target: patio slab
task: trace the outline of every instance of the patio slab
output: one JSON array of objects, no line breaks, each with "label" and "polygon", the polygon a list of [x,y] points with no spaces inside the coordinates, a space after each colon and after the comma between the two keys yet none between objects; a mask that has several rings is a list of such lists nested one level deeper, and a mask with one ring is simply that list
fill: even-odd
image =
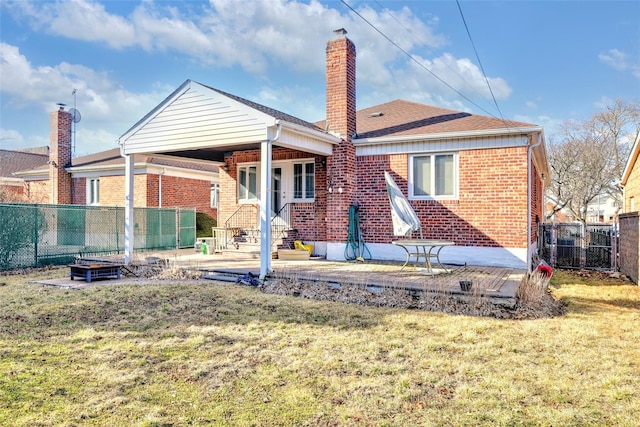
[{"label": "patio slab", "polygon": [[[322,259],[312,259],[304,261],[287,261],[275,259],[272,262],[272,273],[267,276],[266,280],[275,280],[279,278],[293,278],[301,282],[309,282],[346,285],[351,284],[386,289],[401,289],[411,292],[434,292],[459,296],[482,296],[490,299],[493,303],[506,306],[515,306],[517,290],[526,272],[522,270],[508,268],[466,265],[462,266],[445,265],[449,272],[435,270],[435,274],[420,268],[401,268],[403,263],[386,261],[344,262],[329,261]],[[136,254],[136,263],[166,263],[188,269],[194,269],[204,272],[206,279],[234,281],[239,277],[250,272],[257,277],[260,269],[259,254],[238,252],[206,255],[197,253],[192,249]],[[124,277],[118,280],[92,281],[92,285],[112,285],[136,282],[142,280]],[[57,279],[55,285],[71,288],[83,288],[88,284],[75,282],[63,283],[65,279]],[[474,284],[468,292],[461,290],[460,281],[470,281]],[[123,260],[120,256],[99,258],[118,262]]]}]

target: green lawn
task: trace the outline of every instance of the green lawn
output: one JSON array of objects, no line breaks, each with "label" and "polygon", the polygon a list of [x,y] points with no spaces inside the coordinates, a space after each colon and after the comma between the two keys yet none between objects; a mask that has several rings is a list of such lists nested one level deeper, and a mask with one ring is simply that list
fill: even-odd
[{"label": "green lawn", "polygon": [[586,278],[556,270],[551,287],[553,294],[568,303],[568,313],[561,317],[526,320],[509,320],[360,306],[265,294],[256,289],[204,281],[201,285],[159,284],[91,287],[84,290],[64,290],[27,283],[36,276],[64,277],[66,268],[0,278],[0,425],[15,426],[253,426],[481,426],[636,426],[640,417],[640,287],[596,276]]}]

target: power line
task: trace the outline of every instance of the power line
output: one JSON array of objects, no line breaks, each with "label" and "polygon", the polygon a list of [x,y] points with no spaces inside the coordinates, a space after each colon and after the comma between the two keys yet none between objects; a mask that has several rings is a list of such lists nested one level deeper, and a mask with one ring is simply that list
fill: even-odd
[{"label": "power line", "polygon": [[472,46],[477,59],[479,65],[484,77],[490,92],[495,105],[499,113],[501,118],[504,122],[505,120],[499,107],[488,79],[473,40],[461,7],[459,0],[455,0],[457,5],[463,22],[468,36]]},{"label": "power line", "polygon": [[[424,46],[428,44],[418,37],[411,29],[407,27],[393,14],[388,9],[383,7],[377,0],[374,0],[377,5],[382,9],[408,33],[417,41]],[[468,85],[467,79],[463,78],[458,72],[445,61],[442,63],[450,70],[459,77],[461,82],[468,88],[477,94],[482,97],[483,95],[479,91],[469,84]]]},{"label": "power line", "polygon": [[384,33],[364,17],[346,2],[346,0],[341,0],[342,3],[357,15],[383,37],[408,57],[422,68],[431,74],[435,78],[447,87],[472,104],[490,116],[495,118],[499,118],[460,92],[449,84],[428,68],[421,62],[416,59]]}]

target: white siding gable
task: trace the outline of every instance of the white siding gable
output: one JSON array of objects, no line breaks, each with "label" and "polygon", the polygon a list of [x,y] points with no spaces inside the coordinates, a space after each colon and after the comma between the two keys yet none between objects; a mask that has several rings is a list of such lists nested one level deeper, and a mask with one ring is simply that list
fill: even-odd
[{"label": "white siding gable", "polygon": [[256,110],[192,81],[187,81],[183,86],[120,139],[125,154],[142,153],[159,153],[180,150],[189,150],[226,145],[258,142],[268,138],[267,128],[275,125],[275,118]]}]

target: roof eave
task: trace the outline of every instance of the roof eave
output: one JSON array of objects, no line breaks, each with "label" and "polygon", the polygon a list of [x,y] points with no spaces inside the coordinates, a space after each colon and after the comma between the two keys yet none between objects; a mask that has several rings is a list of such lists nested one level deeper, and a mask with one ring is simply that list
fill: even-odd
[{"label": "roof eave", "polygon": [[315,130],[311,128],[288,122],[284,120],[279,120],[278,124],[282,125],[283,128],[291,132],[323,141],[334,145],[338,145],[341,141],[341,138],[338,137],[329,133],[324,132],[320,130]]},{"label": "roof eave", "polygon": [[538,132],[543,132],[543,128],[539,126],[531,126],[533,127],[519,128],[493,129],[483,130],[464,131],[452,132],[446,132],[427,134],[407,135],[387,137],[361,138],[356,138],[352,139],[353,145],[370,145],[392,143],[398,143],[419,140],[459,139],[465,139],[483,136],[518,135],[525,135]]}]

